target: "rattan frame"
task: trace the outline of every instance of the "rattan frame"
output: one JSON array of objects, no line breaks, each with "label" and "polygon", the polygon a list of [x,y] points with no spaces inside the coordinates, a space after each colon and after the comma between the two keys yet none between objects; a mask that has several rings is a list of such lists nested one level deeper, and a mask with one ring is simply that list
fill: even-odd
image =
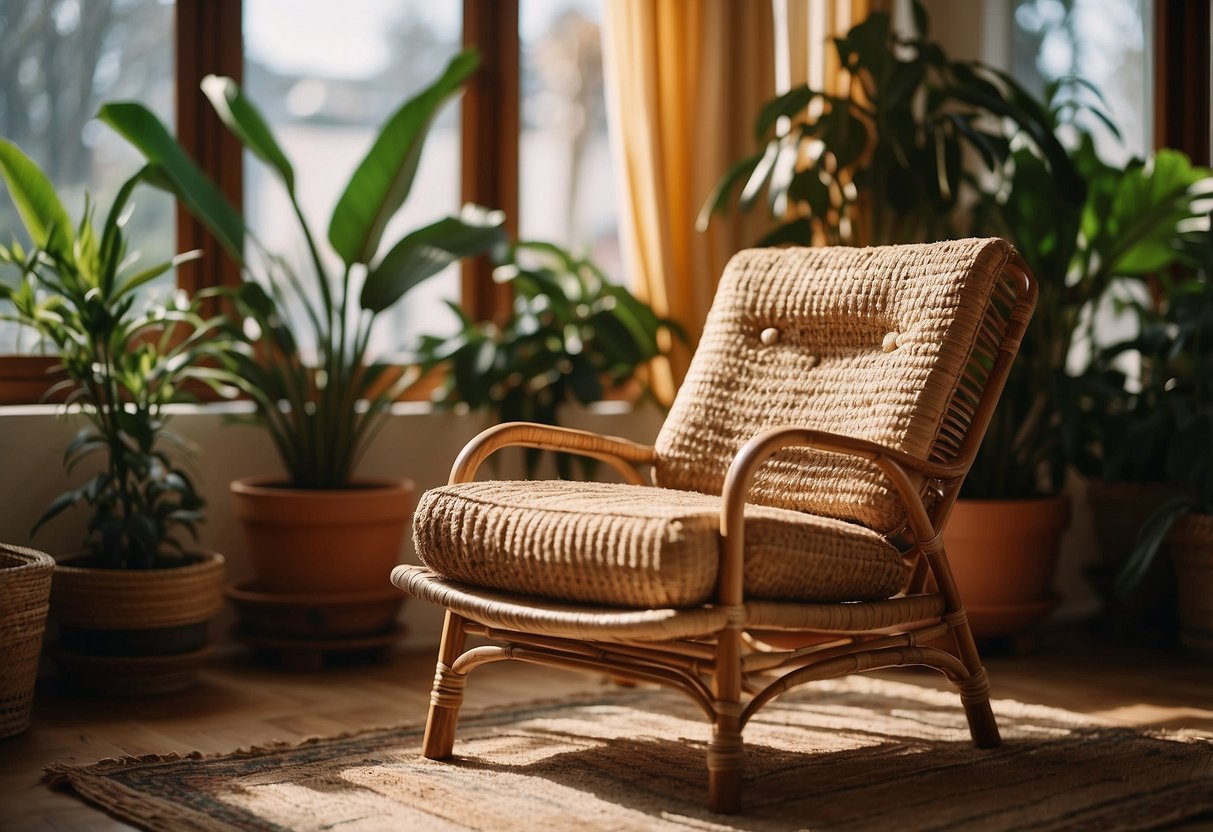
[{"label": "rattan frame", "polygon": [[[615,677],[661,684],[685,692],[703,711],[713,727],[706,758],[709,772],[708,805],[714,812],[731,813],[740,809],[743,760],[742,729],[760,708],[779,694],[808,682],[889,667],[921,665],[941,671],[959,691],[975,746],[988,749],[1001,742],[989,701],[989,684],[943,547],[942,530],[983,437],[1036,302],[1037,286],[1019,255],[1013,253],[995,282],[968,364],[953,395],[930,459],[921,459],[867,441],[797,426],[779,427],[753,437],[734,457],[722,491],[721,564],[715,603],[692,609],[623,610],[553,603],[454,583],[418,566],[397,566],[391,581],[413,596],[445,606],[446,614],[423,746],[425,757],[442,760],[452,754],[457,720],[469,671],[486,663],[515,660],[609,674]],[[885,473],[906,512],[911,573],[900,595],[883,601],[832,604],[746,600],[743,589],[744,507],[756,471],[776,452],[788,446],[804,446],[872,461]],[[522,446],[580,454],[606,462],[628,482],[645,484],[642,469],[656,462],[655,448],[623,439],[556,427],[511,423],[487,429],[464,447],[451,470],[450,483],[472,482],[481,463],[501,448]],[[796,649],[777,649],[752,636],[748,630],[810,630],[838,637]],[[489,643],[467,649],[469,634]]]}]

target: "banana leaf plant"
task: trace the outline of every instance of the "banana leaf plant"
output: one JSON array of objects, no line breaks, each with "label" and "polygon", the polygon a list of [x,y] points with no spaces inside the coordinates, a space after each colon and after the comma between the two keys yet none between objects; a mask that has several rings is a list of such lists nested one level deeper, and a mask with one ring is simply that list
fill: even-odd
[{"label": "banana leaf plant", "polygon": [[300,273],[283,256],[267,251],[215,185],[198,169],[155,115],[137,102],[107,103],[98,115],[146,157],[160,183],[211,231],[247,276],[233,298],[251,348],[214,372],[214,379],[239,389],[256,403],[258,417],[268,429],[294,488],[335,489],[350,487],[355,466],[409,378],[392,361],[371,355],[371,332],[377,316],[400,301],[413,288],[460,258],[482,254],[505,244],[504,215],[473,205],[384,245],[384,228],[410,194],[429,128],[443,105],[457,95],[478,65],[479,57],[471,51],[457,55],[434,82],[406,101],[387,119],[332,210],[326,240],[341,264],[331,270],[299,205],[295,170],[258,109],[231,79],[208,76],[201,87],[226,128],[273,172],[287,192],[308,252],[309,266]]},{"label": "banana leaf plant", "polygon": [[[528,421],[557,425],[560,406],[570,402],[589,404],[602,400],[612,387],[619,389],[631,382],[639,383],[641,395],[652,398],[651,390],[637,377],[637,369],[663,353],[663,332],[685,340],[685,335],[675,322],[660,317],[622,286],[612,282],[593,261],[549,242],[523,241],[514,243],[497,263],[493,280],[511,287],[514,300],[509,315],[501,322],[474,322],[458,305],[448,304],[460,321],[460,329],[453,337],[422,335],[414,359],[424,373],[439,368],[446,370],[432,398],[441,406],[490,411],[497,422]],[[572,456],[556,455],[557,472],[563,479],[572,477]],[[529,449],[525,459],[528,476],[533,474],[541,454]],[[586,458],[575,458],[585,466]]]},{"label": "banana leaf plant", "polygon": [[190,382],[209,382],[206,365],[223,361],[230,346],[225,319],[200,317],[201,300],[176,293],[168,305],[146,304],[136,291],[199,253],[191,251],[147,268],[136,267],[137,253],[130,251],[123,227],[133,208],[132,193],[150,174],[146,168],[124,182],[98,229],[94,224],[94,206],[87,198],[80,222],[72,224],[48,176],[12,142],[0,139],[0,172],[33,245],[28,251],[18,243],[0,247],[0,263],[18,274],[16,282],[0,281],[0,318],[31,328],[57,351],[64,377],[49,393],[65,394],[64,409],[80,413],[88,422],[65,448],[64,465],[69,473],[88,460],[99,470],[54,499],[34,529],[78,503],[91,508],[85,544],[90,552],[89,566],[130,569],[161,567],[183,563],[180,532],[197,538],[197,525],[203,518],[204,502],[177,456],[186,444],[167,429],[169,404],[194,401]]}]

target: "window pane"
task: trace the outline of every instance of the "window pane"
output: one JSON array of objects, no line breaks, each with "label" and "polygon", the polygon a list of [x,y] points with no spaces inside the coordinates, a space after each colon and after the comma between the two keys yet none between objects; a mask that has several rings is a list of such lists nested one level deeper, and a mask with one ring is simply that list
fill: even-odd
[{"label": "window pane", "polygon": [[[434,80],[461,44],[461,22],[458,4],[416,0],[245,0],[246,92],[264,113],[295,170],[297,195],[331,272],[339,275],[339,260],[327,245],[327,230],[332,210],[358,163],[369,149],[383,122],[409,97]],[[459,105],[453,101],[444,108],[431,128],[411,194],[382,237],[386,247],[412,229],[459,211]],[[252,230],[270,252],[284,256],[308,286],[314,283],[306,249],[283,187],[258,159],[245,155],[245,212]],[[442,299],[458,300],[458,271],[453,266],[416,289],[400,304],[380,315],[372,352],[406,346],[416,335],[433,329],[431,321],[454,319],[441,304]]]},{"label": "window pane", "polygon": [[[141,158],[116,133],[93,119],[102,101],[127,98],[145,103],[167,123],[172,121],[174,89],[172,81],[173,5],[162,0],[0,0],[0,134],[14,142],[43,168],[56,186],[73,221],[81,216],[86,188],[97,204],[95,224],[99,224],[122,182],[140,168]],[[175,216],[172,200],[168,195],[145,186],[136,191],[134,212],[127,225],[130,250],[140,249],[140,263],[153,264],[171,257],[175,248]],[[41,351],[30,332],[0,321],[0,353]],[[15,238],[29,242],[9,197],[0,197],[0,234],[6,243]],[[148,285],[151,292],[163,294],[174,285],[172,273]],[[15,272],[9,271],[3,277],[11,281]]]},{"label": "window pane", "polygon": [[523,0],[520,7],[522,134],[520,138],[520,235],[525,239],[548,239],[587,253],[613,278],[622,280],[613,169],[607,130],[602,56],[600,0]]},{"label": "window pane", "polygon": [[1118,142],[1103,128],[1090,122],[1084,125],[1093,132],[1099,153],[1111,163],[1123,163],[1133,156],[1143,156],[1152,145],[1150,130],[1152,121],[1146,41],[1146,23],[1151,17],[1151,0],[1016,0],[1013,12],[1012,73],[1038,94],[1047,82],[1073,75],[1092,83],[1102,95],[1124,141]]}]

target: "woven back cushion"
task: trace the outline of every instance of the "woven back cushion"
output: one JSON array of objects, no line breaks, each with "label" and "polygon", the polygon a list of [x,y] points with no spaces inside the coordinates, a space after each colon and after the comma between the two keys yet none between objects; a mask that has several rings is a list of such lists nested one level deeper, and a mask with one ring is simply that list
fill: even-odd
[{"label": "woven back cushion", "polygon": [[[1011,255],[1010,245],[999,239],[972,239],[933,244],[860,248],[846,247],[745,250],[733,257],[725,270],[689,371],[657,440],[656,478],[660,486],[720,494],[729,464],[745,442],[765,429],[787,425],[809,427],[867,439],[921,457],[928,457],[974,341],[996,278]],[[799,449],[786,449],[760,469],[749,498],[752,502],[804,511],[859,523],[883,533],[900,528],[905,517],[886,479],[871,462]]]}]

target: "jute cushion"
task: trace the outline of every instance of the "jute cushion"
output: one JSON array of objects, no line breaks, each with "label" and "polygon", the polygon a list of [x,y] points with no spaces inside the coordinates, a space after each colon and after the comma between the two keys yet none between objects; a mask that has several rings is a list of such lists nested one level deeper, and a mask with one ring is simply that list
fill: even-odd
[{"label": "jute cushion", "polygon": [[[695,605],[710,600],[717,586],[720,497],[693,492],[619,484],[558,481],[491,481],[452,485],[430,490],[422,497],[413,521],[416,550],[426,566],[446,578],[503,590],[569,600],[640,608]],[[905,579],[905,566],[896,549],[876,533],[860,526],[774,507],[752,506],[746,512],[745,584],[747,597],[813,600],[870,600],[896,594]]]},{"label": "jute cushion", "polygon": [[[784,425],[805,426],[866,439],[927,459],[969,356],[995,280],[1011,255],[1010,245],[999,239],[970,239],[930,245],[747,250],[735,255],[725,270],[686,379],[657,440],[656,484],[673,488],[720,494],[727,468],[742,444],[763,430]],[[751,501],[858,522],[887,534],[901,527],[905,515],[879,470],[866,461],[793,449],[780,453],[757,474]]]}]

